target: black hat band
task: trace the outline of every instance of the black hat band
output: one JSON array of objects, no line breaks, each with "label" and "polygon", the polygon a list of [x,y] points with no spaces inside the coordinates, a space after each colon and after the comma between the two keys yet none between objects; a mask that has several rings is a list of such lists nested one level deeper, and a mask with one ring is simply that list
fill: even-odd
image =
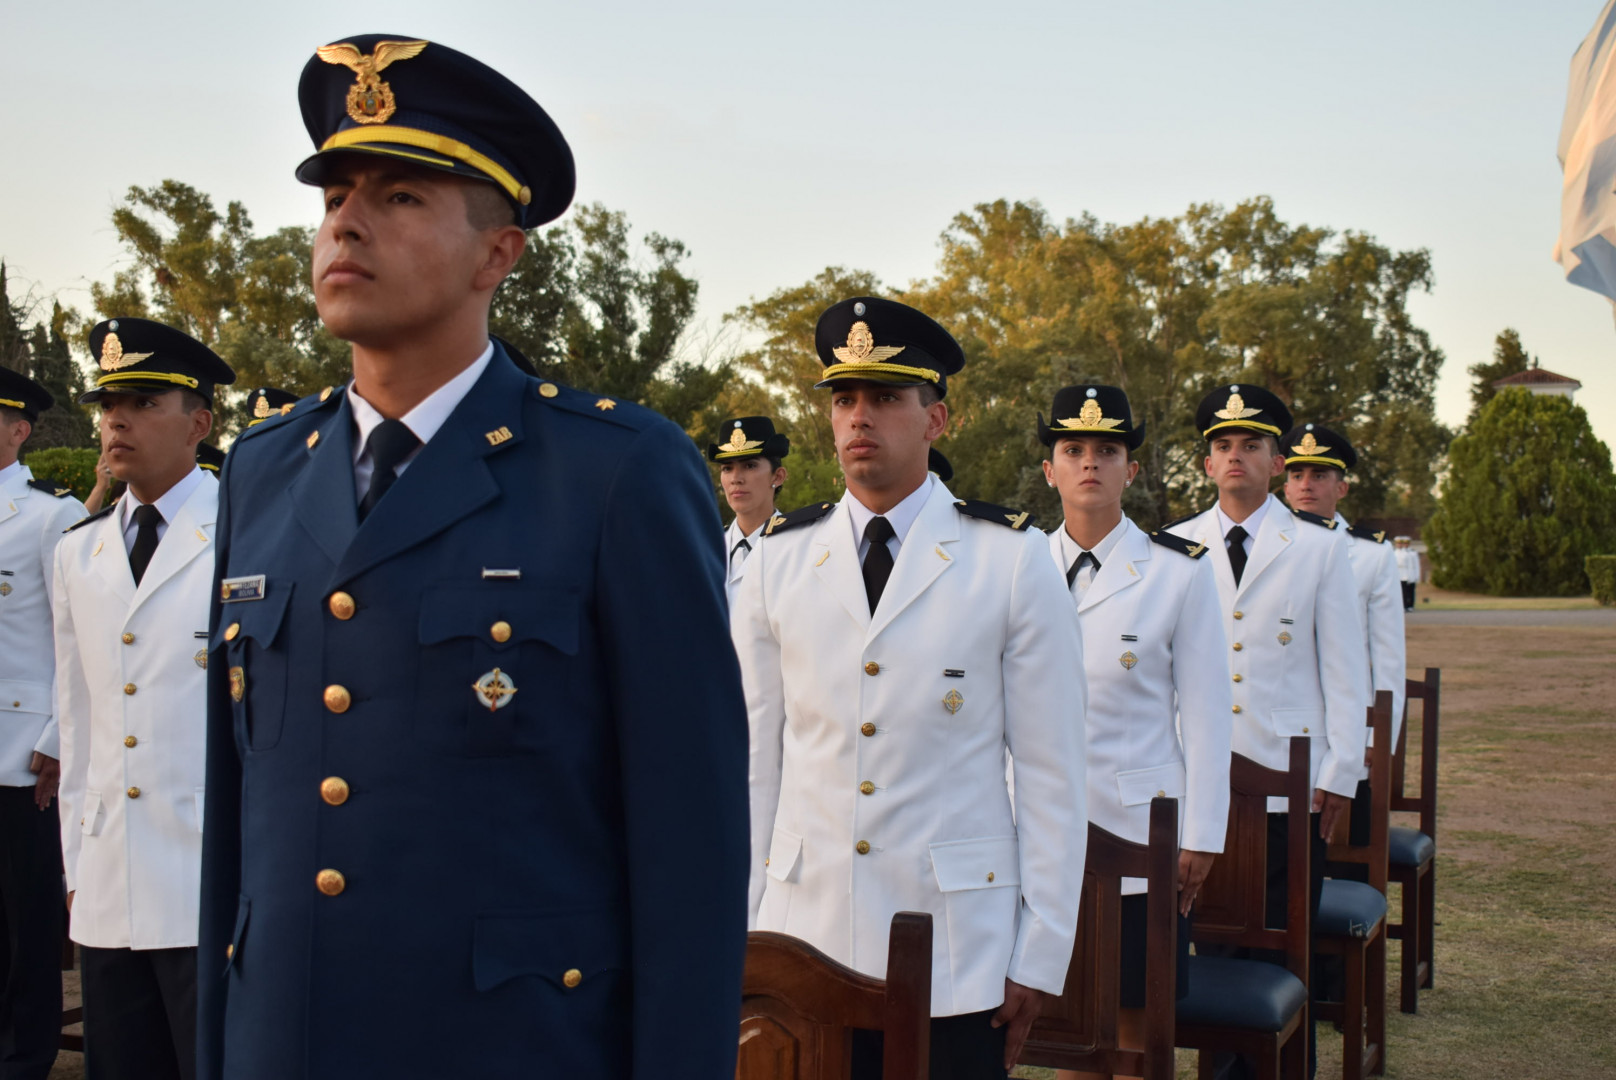
[{"label": "black hat band", "polygon": [[439,167],[452,164],[374,144],[397,144],[431,150],[465,164],[488,177],[501,187],[512,200],[526,207],[533,197],[530,188],[519,183],[510,172],[491,158],[463,142],[435,133],[413,128],[390,125],[372,125],[341,130],[326,139],[320,148],[321,152],[347,148],[362,147],[366,150],[425,162]]}]

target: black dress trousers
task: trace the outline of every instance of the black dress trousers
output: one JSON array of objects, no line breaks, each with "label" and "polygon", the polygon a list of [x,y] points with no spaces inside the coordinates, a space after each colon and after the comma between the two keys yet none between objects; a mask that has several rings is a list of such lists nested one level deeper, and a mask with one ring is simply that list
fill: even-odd
[{"label": "black dress trousers", "polygon": [[35,804],[33,787],[0,787],[0,970],[5,974],[0,993],[0,1080],[45,1080],[55,1061],[60,1038],[62,1005],[61,946],[65,908],[58,811],[55,801],[43,812]]},{"label": "black dress trousers", "polygon": [[85,1073],[88,1080],[194,1080],[196,1073],[196,977],[197,951],[196,947],[142,950],[81,947],[85,1045]]}]

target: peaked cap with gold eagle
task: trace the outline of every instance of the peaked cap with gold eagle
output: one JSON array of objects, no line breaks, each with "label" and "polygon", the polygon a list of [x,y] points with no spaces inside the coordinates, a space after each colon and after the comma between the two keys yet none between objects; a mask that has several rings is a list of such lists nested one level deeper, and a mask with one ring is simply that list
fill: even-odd
[{"label": "peaked cap with gold eagle", "polygon": [[251,427],[289,411],[300,399],[298,395],[275,387],[258,387],[249,394],[245,404],[247,415],[247,427]]},{"label": "peaked cap with gold eagle", "polygon": [[966,362],[962,348],[946,329],[918,310],[894,301],[871,297],[854,297],[835,304],[822,314],[816,326],[815,347],[825,370],[816,388],[828,388],[843,380],[873,381],[895,385],[934,385],[946,397],[946,377],[961,370]]},{"label": "peaked cap with gold eagle", "polygon": [[721,462],[746,459],[754,457],[783,458],[789,453],[790,441],[786,435],[776,432],[772,419],[762,416],[749,416],[726,421],[721,425],[720,432],[727,435],[727,441],[721,444],[709,444],[707,455],[710,461]]},{"label": "peaked cap with gold eagle", "polygon": [[1129,450],[1137,449],[1145,439],[1145,424],[1134,425],[1129,401],[1125,392],[1119,388],[1101,384],[1080,384],[1062,388],[1055,393],[1051,408],[1051,422],[1046,424],[1041,414],[1037,415],[1039,440],[1047,447],[1052,447],[1058,439],[1080,436],[1106,436],[1124,442]]},{"label": "peaked cap with gold eagle", "polygon": [[345,38],[319,48],[305,66],[298,89],[302,115],[317,152],[297,167],[298,180],[318,187],[329,181],[334,154],[375,154],[496,185],[511,203],[519,226],[530,229],[559,217],[571,202],[575,187],[575,167],[571,150],[554,121],[524,90],[489,66],[446,46],[405,35],[369,34]]},{"label": "peaked cap with gold eagle", "polygon": [[1243,430],[1278,437],[1293,425],[1292,416],[1287,406],[1274,394],[1263,387],[1249,384],[1232,384],[1218,387],[1204,397],[1196,412],[1196,425],[1206,439],[1212,439],[1217,433]]},{"label": "peaked cap with gold eagle", "polygon": [[1318,465],[1337,469],[1345,472],[1357,466],[1357,454],[1348,440],[1336,432],[1315,423],[1307,423],[1286,433],[1280,440],[1281,451],[1285,454],[1287,468],[1296,465]]},{"label": "peaked cap with gold eagle", "polygon": [[151,320],[121,316],[98,324],[89,333],[89,347],[100,371],[91,389],[79,398],[80,405],[96,402],[107,394],[151,394],[187,389],[203,397],[212,406],[214,386],[234,383],[236,373],[208,347],[179,330]]}]

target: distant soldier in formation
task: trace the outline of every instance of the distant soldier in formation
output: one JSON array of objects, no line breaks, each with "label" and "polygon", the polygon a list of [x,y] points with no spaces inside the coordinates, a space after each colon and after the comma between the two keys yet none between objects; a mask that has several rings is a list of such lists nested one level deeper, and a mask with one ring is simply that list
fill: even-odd
[{"label": "distant soldier in formation", "polygon": [[1421,577],[1420,555],[1411,546],[1411,538],[1407,536],[1399,536],[1394,539],[1394,552],[1401,582],[1402,596],[1405,612],[1414,611],[1416,587]]},{"label": "distant soldier in formation", "polygon": [[0,1075],[12,1080],[45,1080],[56,1058],[61,1024],[60,940],[63,915],[60,832],[57,802],[60,751],[53,688],[54,654],[51,631],[51,596],[54,552],[65,530],[85,513],[68,488],[37,478],[17,459],[40,415],[55,403],[47,390],[22,374],[0,367]]},{"label": "distant soldier in formation", "polygon": [[56,548],[54,620],[62,762],[62,838],[72,937],[81,947],[87,1077],[93,1080],[190,1080],[195,1074],[196,946],[204,806],[205,680],[208,612],[213,588],[217,481],[196,462],[197,447],[211,430],[214,386],[233,382],[233,371],[210,350],[181,332],[140,318],[120,318],[97,325],[89,338],[102,372],[80,403],[99,404],[102,449],[114,476],[128,486],[120,499],[74,526]]},{"label": "distant soldier in formation", "polygon": [[[927,912],[933,918],[932,1077],[1004,1077],[1047,995],[1062,992],[1075,936],[1086,836],[1084,761],[1085,694],[1077,613],[1028,513],[956,499],[928,469],[928,447],[947,428],[946,379],[963,368],[964,354],[948,332],[919,311],[888,300],[857,296],[824,312],[815,332],[846,491],[839,503],[816,503],[774,521],[750,562],[731,618],[752,724],[752,916],[755,927],[795,935],[861,972],[884,975],[890,922],[897,911]],[[881,1040],[861,1032],[854,1044],[855,1076],[879,1076]],[[1005,751],[1014,758],[1014,801],[1006,782]]]},{"label": "distant soldier in formation", "polygon": [[[1060,491],[1065,520],[1049,534],[1049,553],[1065,578],[1079,614],[1088,687],[1087,738],[1087,795],[1089,820],[1126,840],[1148,844],[1150,799],[1164,795],[1179,799],[1181,850],[1179,864],[1178,997],[1188,994],[1189,918],[1198,893],[1224,841],[1228,812],[1232,700],[1227,643],[1208,546],[1165,532],[1143,533],[1123,512],[1121,499],[1141,468],[1130,456],[1146,438],[1143,425],[1135,425],[1127,395],[1116,387],[1085,383],[1055,392],[1048,425],[1038,416],[1038,438],[1051,452],[1042,469],[1049,484]],[[1122,956],[1119,1035],[1123,1046],[1145,1046],[1146,897],[1144,879],[1126,879],[1121,914]]]},{"label": "distant soldier in formation", "polygon": [[727,553],[726,589],[729,602],[733,605],[750,553],[761,540],[764,528],[775,514],[777,494],[788,476],[781,460],[790,452],[790,439],[777,431],[769,417],[753,416],[725,421],[720,430],[728,436],[723,444],[709,444],[707,459],[719,465],[721,491],[734,517],[725,531],[724,546]]}]

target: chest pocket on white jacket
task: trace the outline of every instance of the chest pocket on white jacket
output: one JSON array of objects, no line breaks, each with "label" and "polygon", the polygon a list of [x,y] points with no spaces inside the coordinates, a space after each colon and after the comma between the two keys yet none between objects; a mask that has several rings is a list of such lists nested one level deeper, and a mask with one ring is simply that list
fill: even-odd
[{"label": "chest pocket on white jacket", "polygon": [[571,682],[570,660],[578,654],[580,635],[580,601],[576,589],[496,583],[480,588],[440,588],[427,591],[422,598],[419,632],[420,653],[415,707],[417,736],[434,751],[459,756],[480,756],[521,752],[540,753],[549,745],[558,716],[566,716]]},{"label": "chest pocket on white jacket", "polygon": [[284,722],[288,669],[286,648],[276,649],[293,586],[288,583],[271,586],[263,599],[223,604],[212,647],[216,654],[223,649],[237,738],[252,750],[271,750],[280,740]]}]

